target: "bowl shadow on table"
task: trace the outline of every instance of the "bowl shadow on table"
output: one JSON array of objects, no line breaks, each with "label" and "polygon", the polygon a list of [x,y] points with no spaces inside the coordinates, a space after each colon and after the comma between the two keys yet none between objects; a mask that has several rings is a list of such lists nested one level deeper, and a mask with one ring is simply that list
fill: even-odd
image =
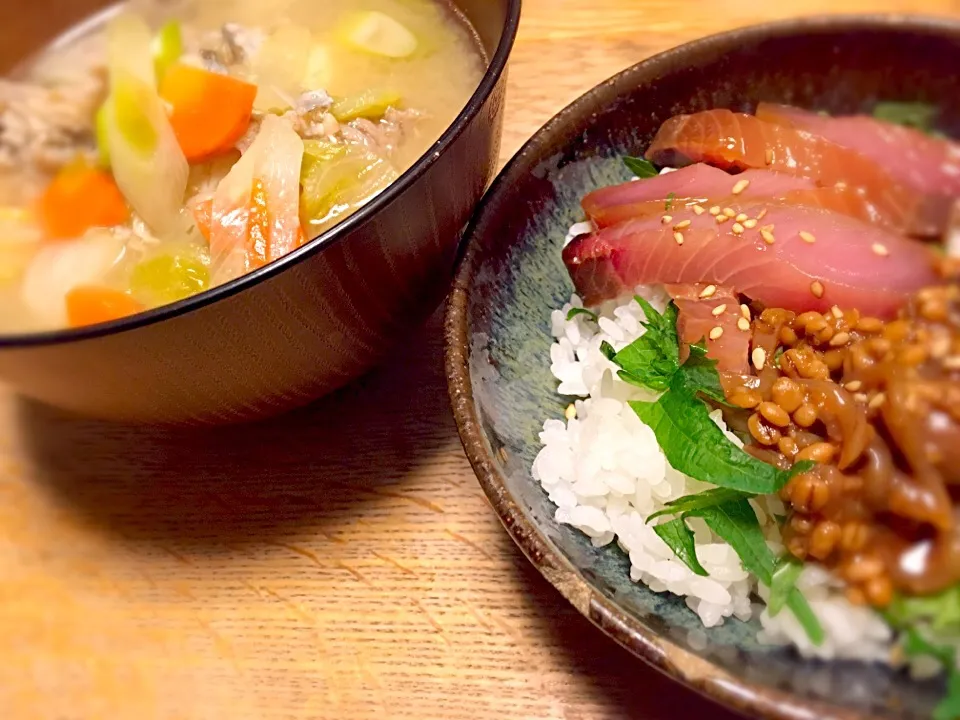
[{"label": "bowl shadow on table", "polygon": [[[531,627],[525,631],[535,634],[540,644],[548,648],[553,660],[564,672],[559,676],[566,685],[571,675],[579,678],[579,692],[584,696],[571,699],[575,702],[566,717],[573,720],[602,718],[606,720],[632,719],[657,720],[706,717],[716,720],[734,720],[741,717],[690,690],[642,661],[599,631],[564,599],[522,555],[519,549],[514,548],[517,558],[511,566],[516,575],[516,583],[530,607]],[[544,692],[567,696],[568,688],[551,688],[545,682]],[[581,703],[591,711],[581,715],[574,709]]]},{"label": "bowl shadow on table", "polygon": [[121,425],[74,417],[31,401],[19,400],[18,419],[20,439],[35,481],[50,493],[52,499],[105,533],[115,533],[130,542],[171,542],[213,552],[309,531],[322,532],[324,524],[335,524],[367,504],[403,491],[404,481],[432,456],[459,448],[443,376],[440,318],[436,315],[408,346],[394,353],[381,368],[328,397],[280,417],[246,425],[212,428],[166,428]]}]

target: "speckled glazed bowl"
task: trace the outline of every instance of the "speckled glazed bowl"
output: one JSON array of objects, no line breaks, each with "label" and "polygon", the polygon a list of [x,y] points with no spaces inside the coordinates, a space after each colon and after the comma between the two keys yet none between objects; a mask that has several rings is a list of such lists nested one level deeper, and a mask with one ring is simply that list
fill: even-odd
[{"label": "speckled glazed bowl", "polygon": [[[446,131],[407,172],[359,211],[291,254],[224,285],[179,302],[103,325],[20,336],[0,336],[0,379],[29,397],[81,414],[126,421],[165,423],[228,423],[278,413],[331,392],[365,371],[430,315],[450,288],[462,229],[497,168],[502,127],[507,61],[518,29],[521,0],[452,0],[451,4],[470,21],[489,59],[487,70],[474,94]],[[0,46],[0,74],[39,48],[56,32],[81,33],[105,21],[110,9],[73,24],[111,0],[74,0],[57,4],[58,12],[51,14],[51,2],[0,1],[0,27],[15,36]]]},{"label": "speckled glazed bowl", "polygon": [[774,718],[927,718],[943,689],[938,682],[919,683],[881,667],[850,663],[809,663],[788,650],[760,646],[755,639],[757,625],[728,620],[722,627],[705,630],[680,598],[653,592],[628,580],[629,559],[613,545],[597,550],[578,532],[554,521],[554,508],[530,474],[544,418],[561,418],[565,404],[549,371],[549,312],[568,299],[572,289],[559,253],[566,231],[580,216],[579,199],[590,189],[629,177],[619,157],[643,152],[661,122],[674,114],[718,107],[746,110],[762,99],[845,113],[868,110],[877,99],[917,100],[940,104],[944,131],[960,131],[960,101],[953,69],[960,66],[960,23],[898,16],[808,19],[744,29],[691,43],[640,63],[588,93],[547,123],[509,164],[486,197],[468,233],[468,248],[451,298],[447,318],[447,368],[454,411],[466,452],[489,498],[510,534],[550,582],[597,626],[627,648],[689,686],[750,715]]}]

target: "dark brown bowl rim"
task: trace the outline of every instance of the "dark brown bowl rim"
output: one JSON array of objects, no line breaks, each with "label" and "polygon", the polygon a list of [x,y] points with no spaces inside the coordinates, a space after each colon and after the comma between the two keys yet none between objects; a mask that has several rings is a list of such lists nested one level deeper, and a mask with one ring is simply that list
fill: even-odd
[{"label": "dark brown bowl rim", "polygon": [[532,136],[502,170],[482,200],[464,236],[466,249],[448,301],[444,327],[446,371],[450,398],[458,430],[465,452],[487,497],[511,537],[542,574],[580,612],[611,638],[656,668],[694,690],[739,712],[776,720],[866,720],[871,716],[816,700],[807,700],[786,691],[733,677],[721,667],[655,634],[598,592],[523,513],[507,487],[504,476],[485,441],[470,382],[469,291],[479,266],[480,244],[477,239],[495,225],[502,206],[518,179],[529,173],[539,158],[538,148],[560,134],[568,124],[583,122],[595,109],[592,99],[602,91],[612,89],[618,94],[658,77],[660,69],[669,67],[684,56],[732,49],[741,43],[817,32],[904,30],[921,34],[958,34],[960,22],[950,18],[897,14],[842,14],[783,20],[740,28],[692,41],[648,58],[602,82],[563,109]]},{"label": "dark brown bowl rim", "polygon": [[[384,210],[402,195],[433,166],[476,117],[498,83],[506,68],[517,34],[521,13],[522,0],[507,0],[507,12],[501,38],[478,86],[460,112],[435,143],[430,146],[412,166],[375,198],[344,220],[296,250],[269,264],[229,282],[185,299],[124,318],[91,326],[30,333],[0,335],[0,350],[71,343],[129,331],[186,314],[215,303],[257,285],[345,239],[350,233]],[[116,11],[117,6],[111,6],[85,19],[53,41],[54,44],[104,15]]]}]

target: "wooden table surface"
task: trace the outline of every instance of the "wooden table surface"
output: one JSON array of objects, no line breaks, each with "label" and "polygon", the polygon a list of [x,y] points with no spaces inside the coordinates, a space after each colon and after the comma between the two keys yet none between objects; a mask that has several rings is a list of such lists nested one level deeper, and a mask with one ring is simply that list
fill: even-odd
[{"label": "wooden table surface", "polygon": [[[0,717],[12,720],[277,719],[283,718],[550,719],[732,717],[657,674],[600,635],[562,600],[517,551],[487,504],[462,451],[447,403],[439,315],[385,367],[331,398],[283,418],[249,427],[174,433],[77,421],[0,392]],[[829,11],[904,10],[917,4],[906,0],[726,0],[526,0],[522,26],[512,62],[503,160],[554,112],[605,77],[657,51],[711,32],[762,20]],[[78,12],[73,2],[30,0],[31,14],[19,0],[0,3],[0,26],[10,54],[47,30],[44,19]],[[960,15],[960,0],[922,0],[929,13]]]}]

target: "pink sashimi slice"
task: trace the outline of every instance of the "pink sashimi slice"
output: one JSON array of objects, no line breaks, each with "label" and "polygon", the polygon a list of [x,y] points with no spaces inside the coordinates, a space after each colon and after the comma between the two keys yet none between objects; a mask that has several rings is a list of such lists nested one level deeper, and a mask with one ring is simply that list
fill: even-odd
[{"label": "pink sashimi slice", "polygon": [[740,321],[745,319],[742,314],[737,293],[731,288],[722,286],[709,289],[707,283],[669,284],[664,287],[676,304],[678,311],[677,329],[679,340],[688,346],[705,340],[708,358],[716,360],[720,369],[729,373],[746,374],[749,370],[748,356],[752,336],[749,325],[744,330],[740,325]]},{"label": "pink sashimi slice", "polygon": [[828,310],[834,305],[883,318],[893,317],[911,293],[937,281],[931,251],[918,242],[838,214],[808,207],[770,207],[761,203],[744,203],[737,210],[760,222],[740,224],[729,221],[721,224],[710,214],[699,215],[683,207],[666,226],[658,216],[632,220],[576,238],[563,250],[563,259],[579,294],[591,305],[631,293],[639,284],[708,283],[727,286],[766,306],[785,308],[796,312]]},{"label": "pink sashimi slice", "polygon": [[755,168],[772,170],[814,180],[819,187],[854,188],[872,208],[877,217],[885,218],[888,226],[909,229],[909,233],[924,236],[936,235],[943,232],[949,209],[929,202],[929,196],[902,183],[888,163],[882,164],[809,131],[722,109],[715,109],[690,115],[674,116],[662,125],[646,153],[648,159],[668,165],[704,162],[726,169],[741,170]]},{"label": "pink sashimi slice", "polygon": [[826,116],[789,106],[760,102],[756,114],[759,119],[812,132],[836,144],[853,150],[881,165],[895,168],[897,178],[906,185],[921,192],[936,195],[960,196],[960,144],[932,137],[915,129],[901,126],[864,115],[837,117]]},{"label": "pink sashimi slice", "polygon": [[612,225],[625,219],[658,213],[662,214],[685,205],[702,204],[731,197],[737,184],[746,181],[746,188],[740,193],[740,198],[781,198],[791,191],[815,189],[816,185],[812,180],[770,171],[750,170],[736,176],[706,164],[698,163],[656,177],[628,182],[620,185],[603,188],[590,193],[582,200],[582,206],[588,217],[600,226]]}]

